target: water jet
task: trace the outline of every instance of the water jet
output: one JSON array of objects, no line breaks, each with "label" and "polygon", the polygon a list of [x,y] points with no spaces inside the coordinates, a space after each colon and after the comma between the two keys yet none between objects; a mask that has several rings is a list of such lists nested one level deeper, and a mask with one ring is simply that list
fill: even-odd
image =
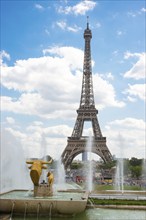
[{"label": "water jet", "polygon": [[56,215],[72,215],[83,212],[86,207],[88,196],[88,192],[81,190],[77,189],[58,190],[57,192],[53,193],[53,174],[49,172],[48,178],[48,182],[40,183],[40,178],[42,173],[42,169],[46,169],[45,163],[50,165],[51,161],[48,162],[40,160],[29,160],[26,164],[31,164],[30,169],[30,176],[34,186],[34,189],[28,192],[27,190],[15,190],[9,191],[0,195],[1,202],[0,209],[1,214],[10,214],[11,218],[15,215],[19,215],[24,216],[24,220],[26,216],[30,214],[36,216],[38,220],[40,215],[49,215],[47,216]]}]

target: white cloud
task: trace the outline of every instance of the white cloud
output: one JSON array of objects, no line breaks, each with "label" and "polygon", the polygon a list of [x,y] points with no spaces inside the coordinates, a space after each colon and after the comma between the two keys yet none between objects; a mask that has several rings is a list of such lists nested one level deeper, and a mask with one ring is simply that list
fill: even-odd
[{"label": "white cloud", "polygon": [[125,90],[124,93],[127,94],[132,98],[138,98],[144,101],[146,100],[146,84],[138,84],[130,85],[129,83],[128,87],[129,88]]},{"label": "white cloud", "polygon": [[56,25],[63,30],[65,30],[71,32],[77,32],[81,30],[82,28],[77,26],[77,25],[72,26],[68,26],[66,22],[62,20],[63,21],[58,21],[57,20]]},{"label": "white cloud", "polygon": [[113,81],[114,77],[113,74],[110,72],[106,74],[108,79],[112,79]]},{"label": "white cloud", "polygon": [[[67,102],[58,100],[57,99],[53,100],[53,97],[49,97],[49,93],[48,95],[48,99],[47,100],[42,98],[41,97],[39,94],[34,93],[34,94],[29,93],[27,94],[22,94],[19,98],[14,100],[10,97],[3,97],[2,95],[1,100],[2,104],[1,109],[2,111],[6,111],[15,113],[20,114],[33,115],[38,116],[43,118],[52,119],[56,119],[61,118],[63,119],[67,117],[71,119],[74,115],[73,110],[75,110],[76,103],[71,104],[67,104]],[[68,110],[68,105],[71,108],[69,109]]]},{"label": "white cloud", "polygon": [[[124,59],[132,59],[133,63],[131,69],[125,72],[123,75],[126,78],[131,78],[136,80],[145,79],[146,75],[146,63],[145,59],[146,59],[145,55],[146,55],[145,53],[132,53],[128,51],[124,54]],[[145,96],[145,90],[146,86],[144,82],[143,84],[135,84],[133,85],[129,84],[127,89],[123,92],[128,95],[128,100],[132,102],[136,101],[137,97],[138,98],[145,101],[146,97]]]},{"label": "white cloud", "polygon": [[101,23],[99,22],[97,22],[95,26],[96,28],[100,28],[101,27]]},{"label": "white cloud", "polygon": [[114,80],[114,77],[112,73],[110,72],[106,72],[108,73],[100,74],[100,75],[103,79],[107,79]]},{"label": "white cloud", "polygon": [[10,56],[5,50],[1,50],[3,51],[0,51],[0,66],[3,66],[1,65],[5,66],[7,65],[3,62],[4,58],[7,58],[5,59],[10,60]]},{"label": "white cloud", "polygon": [[[14,122],[17,128],[8,127],[3,129],[2,140],[2,152],[6,147],[7,153],[7,158],[11,158],[11,152],[7,149],[11,148],[10,145],[15,147],[18,156],[21,151],[21,155],[24,154],[26,158],[38,157],[39,159],[45,155],[51,155],[54,159],[58,159],[61,155],[63,151],[67,144],[67,137],[71,135],[73,128],[68,126],[69,125],[62,124],[54,126],[48,126],[44,125],[41,121],[34,121],[22,130],[22,129],[18,128],[16,122]],[[133,157],[142,158],[144,157],[145,145],[145,131],[146,123],[142,119],[130,118],[124,118],[124,119],[112,121],[108,123],[105,130],[103,135],[107,137],[107,145],[112,154],[116,155],[116,157],[121,157],[121,149],[122,147],[123,157],[129,158]],[[84,132],[88,134],[87,131]],[[23,162],[25,163],[25,159]]]},{"label": "white cloud", "polygon": [[68,31],[73,32],[77,32],[81,30],[83,28],[76,26],[78,25],[73,25],[75,26],[70,27],[72,26],[68,26],[67,29]]},{"label": "white cloud", "polygon": [[146,54],[144,53],[134,53],[126,52],[124,56],[125,59],[133,58],[137,58],[139,60],[137,61],[133,64],[133,65],[131,69],[124,73],[124,77],[127,78],[132,78],[137,80],[142,79],[144,79],[146,76],[145,74],[146,70],[146,60],[145,62],[146,58],[145,56]]},{"label": "white cloud", "polygon": [[93,10],[97,3],[95,1],[89,0],[84,0],[82,1],[77,4],[73,6],[66,6],[64,9],[61,5],[58,9],[58,12],[61,13],[70,14],[81,15],[85,15],[87,11],[92,10]]},{"label": "white cloud", "polygon": [[37,126],[42,126],[43,124],[43,122],[41,121],[36,121],[32,122],[32,125]]},{"label": "white cloud", "polygon": [[11,117],[7,117],[6,120],[9,124],[14,124],[15,123],[15,119]]},{"label": "white cloud", "polygon": [[137,12],[130,11],[126,14],[130,17],[134,17],[133,18],[137,16]]},{"label": "white cloud", "polygon": [[[11,145],[15,144],[15,149],[16,147],[18,152],[23,150],[26,159],[27,158],[33,157],[33,158],[37,157],[40,158],[44,156],[45,155],[49,155],[56,159],[58,159],[61,155],[64,149],[67,144],[67,136],[71,136],[72,128],[66,125],[60,125],[56,126],[48,127],[43,126],[42,123],[37,122],[33,122],[21,131],[20,128],[15,129],[11,127],[8,127],[3,129],[2,143],[2,149],[5,148],[6,143],[8,148],[9,145],[6,140],[10,135],[14,138],[11,138]],[[9,158],[12,155],[8,155]]]},{"label": "white cloud", "polygon": [[56,25],[62,29],[64,30],[65,29],[67,25],[65,21],[60,21],[56,22]]},{"label": "white cloud", "polygon": [[105,106],[109,106],[120,107],[120,108],[125,106],[125,103],[121,101],[116,100],[116,94],[113,86],[107,81],[102,78],[97,74],[94,74],[93,77],[93,82],[95,98],[95,103],[99,104],[98,105],[98,109],[101,109],[105,107]]},{"label": "white cloud", "polygon": [[124,128],[126,127],[128,129],[134,129],[138,130],[136,129],[144,130],[146,125],[146,123],[141,119],[130,118],[128,117],[129,118],[119,119],[118,119],[109,123],[110,125],[114,125],[115,127],[118,126],[123,126]]},{"label": "white cloud", "polygon": [[119,30],[117,32],[118,37],[119,36],[123,35],[123,32]]},{"label": "white cloud", "polygon": [[[123,118],[125,119],[121,119],[113,121],[108,123],[106,128],[105,135],[107,138],[107,142],[108,146],[112,153],[113,154],[117,156],[115,157],[121,157],[121,152],[122,150],[123,157],[128,158],[134,157],[139,158],[144,158],[145,150],[145,132],[146,124],[142,119],[130,118]],[[122,140],[118,137],[122,135]]]},{"label": "white cloud", "polygon": [[[41,98],[40,94],[36,93],[23,93],[18,99],[14,99],[10,97],[4,96],[1,97],[2,105],[1,109],[4,111],[8,111],[21,114],[21,113],[31,115],[35,115],[39,114],[40,111],[42,107],[45,107],[45,103],[46,104],[42,98]],[[49,101],[48,103],[48,108],[49,106]]]},{"label": "white cloud", "polygon": [[115,52],[114,50],[112,54],[115,56],[118,56],[119,52],[118,50],[115,50]]},{"label": "white cloud", "polygon": [[127,13],[128,17],[131,17],[136,18],[136,17],[141,15],[143,13],[141,12],[146,12],[146,9],[144,7],[139,10],[135,11],[130,11]]},{"label": "white cloud", "polygon": [[116,34],[117,34],[118,37],[120,37],[124,35],[125,35],[126,32],[123,30],[117,30]]},{"label": "white cloud", "polygon": [[146,12],[146,8],[142,8],[141,10],[142,12]]},{"label": "white cloud", "polygon": [[46,27],[45,32],[48,36],[50,36],[50,33],[48,29]]},{"label": "white cloud", "polygon": [[44,11],[44,7],[40,4],[35,4],[35,8],[42,11],[43,9]]},{"label": "white cloud", "polygon": [[130,96],[127,96],[127,100],[131,102],[136,102],[137,100],[137,99]]},{"label": "white cloud", "polygon": [[82,50],[76,48],[70,47],[61,47],[55,46],[57,47],[53,47],[46,49],[44,49],[43,52],[44,55],[48,54],[55,55],[59,56],[60,58],[64,58],[66,63],[70,68],[74,70],[77,69],[82,70],[83,60],[83,58],[84,54]]},{"label": "white cloud", "polygon": [[[44,49],[43,54],[48,54],[50,55],[38,58],[30,58],[27,60],[19,60],[12,66],[6,66],[2,67],[2,78],[1,82],[3,86],[9,90],[11,89],[18,93],[16,97],[3,96],[1,100],[2,100],[2,110],[22,114],[35,115],[40,117],[47,118],[68,118],[72,119],[74,116],[74,111],[78,108],[80,99],[79,101],[81,91],[82,77],[83,51],[79,49],[71,47],[56,47],[58,46],[47,49]],[[104,108],[107,106],[124,107],[124,102],[116,100],[116,94],[114,89],[112,85],[97,74],[93,74],[93,78],[95,101],[98,105],[98,109]]]}]

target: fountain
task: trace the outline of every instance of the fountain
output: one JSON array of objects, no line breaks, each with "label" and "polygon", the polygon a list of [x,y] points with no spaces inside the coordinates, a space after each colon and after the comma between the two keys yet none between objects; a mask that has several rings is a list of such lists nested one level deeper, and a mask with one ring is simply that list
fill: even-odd
[{"label": "fountain", "polygon": [[[31,184],[27,185],[27,190],[22,183],[23,189],[20,189],[20,183],[17,189],[17,185],[13,185],[14,190],[10,190],[6,192],[6,187],[7,183],[3,184],[5,191],[0,194],[0,214],[5,214],[11,219],[17,215],[21,215],[21,219],[26,219],[32,215],[38,219],[42,219],[43,216],[51,219],[51,216],[67,216],[68,219],[75,214],[80,214],[73,218],[76,219],[86,219],[86,213],[93,218],[93,215],[97,220],[97,215],[101,212],[99,208],[94,210],[86,209],[88,196],[88,192],[84,191],[80,189],[63,188],[63,180],[59,180],[65,174],[62,166],[61,161],[58,161],[56,177],[53,177],[52,170],[50,170],[48,166],[51,164],[52,160],[43,158],[44,159],[35,159],[27,160],[26,162],[30,170],[30,178],[33,184],[30,190],[30,185]],[[5,159],[10,162],[9,167],[11,172],[11,177],[13,177],[17,169],[21,172],[18,176],[22,177],[21,182],[25,181],[26,176],[28,169],[28,167],[26,171],[24,168],[26,166],[22,166],[22,162],[25,162],[22,155],[16,160],[18,158],[9,159],[10,154],[9,153]],[[109,198],[109,196],[112,198],[119,199],[120,194],[115,194],[115,195],[111,192],[106,191],[106,194],[102,195],[97,195],[98,197]],[[92,167],[90,163],[89,169],[91,172],[89,172],[89,182],[88,189],[91,190],[92,189]],[[133,198],[134,200],[137,198],[137,194],[130,194],[128,195],[124,192],[121,199]],[[91,162],[91,156],[92,138],[90,137],[88,141],[88,146],[89,158]],[[62,184],[59,184],[58,190],[54,190],[54,186],[56,181],[55,178],[57,178],[57,181]],[[3,172],[7,173],[8,169],[4,166],[6,163],[2,161]],[[11,169],[11,163],[14,164],[15,161],[17,165],[15,165],[16,170]],[[119,219],[117,217],[118,210],[114,211],[115,219]],[[9,181],[8,174],[4,177],[4,181]],[[140,199],[145,199],[142,193]],[[102,219],[109,219],[104,217],[102,212],[102,214]],[[18,177],[15,174],[15,183]],[[19,164],[24,169],[20,169]],[[19,155],[17,151],[17,157]],[[123,186],[123,180],[121,183]],[[7,152],[9,152],[9,148]]]},{"label": "fountain", "polygon": [[56,184],[56,190],[61,189],[66,189],[65,178],[65,173],[64,166],[61,161],[61,157],[59,157],[57,161],[56,168],[55,176],[56,182],[55,180]]},{"label": "fountain", "polygon": [[124,178],[123,167],[123,158],[119,158],[117,162],[116,172],[115,179],[115,189],[119,191],[123,194],[124,189],[123,186],[124,180],[123,176]]},{"label": "fountain", "polygon": [[28,171],[27,166],[25,163],[26,157],[24,154],[24,152],[20,142],[15,140],[12,134],[8,133],[5,131],[3,132],[1,143],[1,165],[0,184],[0,193],[1,193],[14,189],[30,189],[32,186],[31,181],[29,177],[29,169]]},{"label": "fountain", "polygon": [[87,138],[86,150],[88,153],[89,158],[88,159],[88,164],[86,164],[86,172],[88,169],[88,172],[86,176],[86,187],[89,192],[91,192],[93,187],[93,169],[91,157],[92,147],[93,142],[93,138],[90,134],[88,140]]},{"label": "fountain", "polygon": [[120,154],[120,158],[118,158],[117,163],[115,177],[115,190],[120,191],[123,195],[124,189],[124,173],[123,166],[124,168],[123,163],[123,151],[124,141],[122,136],[121,135],[120,133],[118,136],[119,144]]},{"label": "fountain", "polygon": [[43,165],[52,163],[52,159],[48,162],[40,160],[36,160],[26,161],[27,164],[31,164],[32,165],[28,168],[31,169],[30,174],[31,179],[34,185],[34,194],[35,198],[37,196],[44,196],[44,197],[53,195],[53,191],[52,186],[54,179],[54,177],[52,173],[50,172],[49,171],[47,175],[48,179],[48,183],[46,183],[44,179],[40,185],[39,183],[40,177],[42,173],[42,169],[47,169],[47,167]]},{"label": "fountain", "polygon": [[143,188],[146,190],[146,160],[144,157],[142,164],[142,182],[141,183]]},{"label": "fountain", "polygon": [[27,214],[37,215],[37,220],[40,215],[73,215],[84,211],[86,207],[88,197],[88,193],[84,191],[80,190],[58,190],[57,194],[53,194],[53,186],[54,178],[53,174],[49,171],[47,175],[48,181],[43,180],[40,184],[40,179],[43,169],[47,169],[46,164],[50,164],[53,160],[45,161],[36,159],[32,160],[26,161],[27,164],[31,164],[30,168],[30,176],[33,183],[34,189],[29,192],[25,190],[15,190],[4,193],[0,195],[1,202],[0,209],[0,213],[10,214],[11,219],[13,215],[23,215],[25,218]]}]

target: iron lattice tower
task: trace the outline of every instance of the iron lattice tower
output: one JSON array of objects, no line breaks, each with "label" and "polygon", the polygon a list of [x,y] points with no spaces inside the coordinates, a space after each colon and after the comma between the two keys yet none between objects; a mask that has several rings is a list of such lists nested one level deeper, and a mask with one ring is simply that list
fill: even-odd
[{"label": "iron lattice tower", "polygon": [[87,27],[84,32],[85,45],[84,54],[83,75],[81,96],[79,109],[77,111],[77,117],[73,131],[71,137],[68,137],[67,144],[66,148],[62,154],[62,161],[64,165],[65,168],[69,167],[72,161],[78,154],[83,153],[86,151],[86,145],[87,137],[82,136],[83,128],[85,120],[86,121],[91,121],[93,132],[93,139],[92,152],[96,154],[102,158],[104,162],[109,162],[112,160],[112,156],[106,144],[106,137],[103,137],[101,131],[97,117],[98,111],[95,107],[93,88],[92,78],[91,57],[91,53],[90,42],[92,37],[92,33],[90,29],[89,28],[89,24],[87,20]]}]

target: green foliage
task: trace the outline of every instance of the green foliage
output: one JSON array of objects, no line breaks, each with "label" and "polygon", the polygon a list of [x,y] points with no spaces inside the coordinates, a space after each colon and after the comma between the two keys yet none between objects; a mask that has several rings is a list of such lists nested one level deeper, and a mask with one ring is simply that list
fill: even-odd
[{"label": "green foliage", "polygon": [[142,166],[138,165],[134,166],[132,166],[130,167],[131,173],[131,175],[134,179],[135,178],[139,179],[142,173]]},{"label": "green foliage", "polygon": [[[139,179],[141,177],[142,173],[142,167],[143,159],[138,159],[134,157],[130,158],[132,159],[123,159],[124,169],[123,168],[124,172],[124,175],[131,176],[133,178]],[[100,165],[100,169],[110,169],[115,166],[116,166],[117,160],[113,160],[113,161],[107,163],[103,163]]]},{"label": "green foliage", "polygon": [[129,160],[129,164],[132,166],[142,166],[142,159],[138,159],[134,157],[133,157]]},{"label": "green foliage", "polygon": [[[107,194],[106,190],[115,190],[115,187],[112,185],[101,185],[95,184],[94,189],[97,193],[98,192],[102,191],[103,194],[104,192],[104,190]],[[137,190],[142,191],[144,190],[142,187],[134,185],[130,186],[128,185],[124,185],[124,190],[139,191]]]},{"label": "green foliage", "polygon": [[98,166],[102,169],[110,169],[115,166],[117,161],[115,160],[110,161],[112,162],[103,163]]},{"label": "green foliage", "polygon": [[83,164],[81,163],[75,163],[74,161],[71,165],[71,169],[79,169],[83,167]]},{"label": "green foliage", "polygon": [[[125,176],[134,178],[139,179],[141,177],[142,173],[142,167],[143,159],[140,159],[133,157],[130,159],[124,158],[123,161],[124,168],[123,171],[124,169],[124,174]],[[117,161],[116,159],[115,159],[110,162],[105,163],[103,162],[98,163],[97,168],[96,166],[96,171],[100,172],[100,170],[113,170],[115,169],[111,169],[116,167]],[[83,167],[83,163],[82,162],[78,163],[76,162],[72,162],[71,167],[71,169],[75,170],[76,169],[81,169]]]}]

